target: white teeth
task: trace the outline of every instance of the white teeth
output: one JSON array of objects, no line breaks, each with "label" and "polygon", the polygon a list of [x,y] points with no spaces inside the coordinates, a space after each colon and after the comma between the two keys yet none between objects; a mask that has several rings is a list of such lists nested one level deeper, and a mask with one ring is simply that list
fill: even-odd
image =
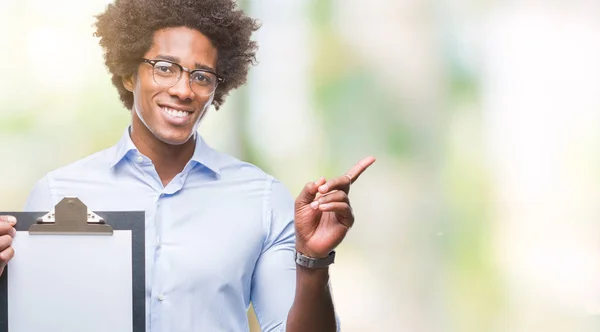
[{"label": "white teeth", "polygon": [[189,112],[178,110],[171,109],[166,107],[163,107],[163,110],[169,114],[174,117],[183,117],[189,115]]}]

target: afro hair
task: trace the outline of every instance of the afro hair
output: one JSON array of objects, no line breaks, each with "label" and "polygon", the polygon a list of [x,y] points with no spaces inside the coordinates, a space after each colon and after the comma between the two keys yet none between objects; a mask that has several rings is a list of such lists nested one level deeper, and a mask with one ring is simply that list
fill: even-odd
[{"label": "afro hair", "polygon": [[255,63],[257,44],[249,38],[260,26],[256,20],[249,17],[238,7],[236,0],[117,0],[109,5],[104,12],[96,16],[94,36],[99,37],[99,42],[104,52],[105,63],[112,76],[112,83],[116,86],[121,100],[127,109],[131,109],[133,105],[133,94],[123,86],[122,78],[134,75],[145,53],[151,48],[155,32],[164,28],[185,27],[198,30],[209,39],[218,51],[217,72],[225,80],[218,85],[213,101],[214,108],[219,109],[230,91],[239,87],[246,82],[249,67]]}]

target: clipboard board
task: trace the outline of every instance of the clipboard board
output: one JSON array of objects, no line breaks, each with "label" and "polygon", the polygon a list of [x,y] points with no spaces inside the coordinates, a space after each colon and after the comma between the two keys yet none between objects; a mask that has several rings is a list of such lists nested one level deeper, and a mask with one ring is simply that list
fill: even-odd
[{"label": "clipboard board", "polygon": [[143,211],[108,212],[90,212],[85,204],[76,197],[64,197],[51,212],[0,212],[0,215],[14,215],[17,219],[16,234],[13,239],[14,257],[7,265],[0,279],[0,332],[57,332],[94,331],[145,332],[146,323],[145,306],[145,217]]}]

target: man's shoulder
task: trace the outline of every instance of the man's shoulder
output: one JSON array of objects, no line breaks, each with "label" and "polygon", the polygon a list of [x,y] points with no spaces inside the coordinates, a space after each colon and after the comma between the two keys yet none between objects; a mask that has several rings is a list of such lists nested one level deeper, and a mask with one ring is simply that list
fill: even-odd
[{"label": "man's shoulder", "polygon": [[250,162],[244,161],[226,153],[214,151],[219,154],[221,179],[228,181],[242,182],[259,186],[263,186],[270,196],[270,199],[276,201],[284,206],[288,203],[293,200],[289,188],[280,180],[274,175],[264,170],[260,167]]},{"label": "man's shoulder", "polygon": [[111,157],[114,157],[114,152],[115,146],[90,154],[79,159],[54,169],[46,175],[52,178],[73,177],[79,176],[82,174],[96,173],[101,170],[109,171],[111,163]]},{"label": "man's shoulder", "polygon": [[240,178],[268,180],[270,181],[275,180],[273,176],[259,166],[251,162],[244,161],[230,154],[212,149],[211,150],[215,158],[218,158],[221,177],[227,179]]},{"label": "man's shoulder", "polygon": [[102,170],[105,169],[108,173],[110,162],[110,155],[111,151],[110,148],[92,154],[48,172],[36,182],[27,199],[24,210],[27,211],[40,211],[50,209],[64,196],[78,196],[80,197],[86,193],[87,187],[90,183],[99,184],[107,182],[108,176],[103,176]]}]

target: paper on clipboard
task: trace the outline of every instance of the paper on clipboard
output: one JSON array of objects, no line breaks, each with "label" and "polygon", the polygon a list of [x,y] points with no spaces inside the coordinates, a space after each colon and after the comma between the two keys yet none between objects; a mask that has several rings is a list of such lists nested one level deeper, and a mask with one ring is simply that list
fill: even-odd
[{"label": "paper on clipboard", "polygon": [[[137,268],[137,276],[144,280],[143,263],[140,274],[140,257],[143,261],[143,241],[142,252],[137,254],[138,259],[134,260],[132,250],[140,248],[140,236],[143,240],[143,226],[137,225],[136,247],[132,229],[114,229],[97,215],[91,216],[85,205],[78,198],[69,197],[62,200],[54,210],[39,218],[27,229],[18,229],[13,241],[15,256],[8,265],[6,279],[7,284],[6,301],[6,332],[102,332],[106,331],[133,332],[144,332],[144,317],[138,317],[144,313],[143,286],[134,282],[134,263]],[[0,325],[0,332],[5,332],[4,327]],[[54,214],[55,220],[49,219]]]}]

